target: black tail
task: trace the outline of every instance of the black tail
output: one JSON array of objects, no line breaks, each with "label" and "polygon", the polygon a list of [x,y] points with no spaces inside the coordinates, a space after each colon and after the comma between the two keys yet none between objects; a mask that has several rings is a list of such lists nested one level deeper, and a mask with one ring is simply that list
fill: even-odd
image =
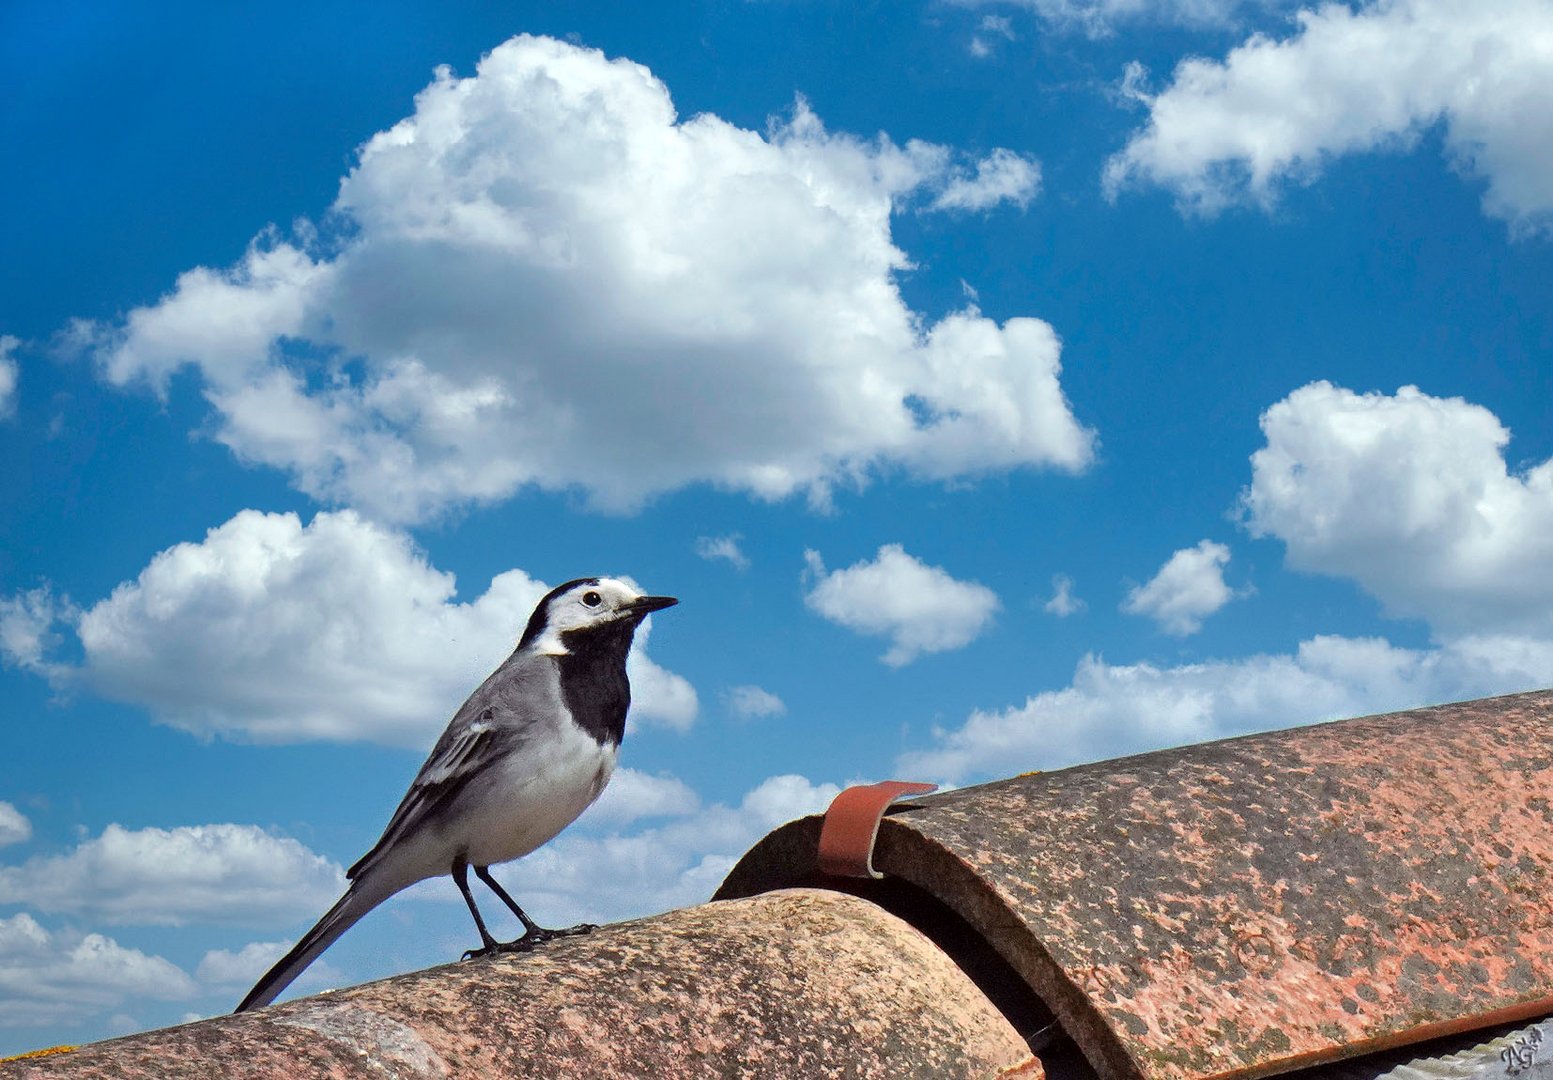
[{"label": "black tail", "polygon": [[347,930],[386,897],[372,894],[362,888],[363,881],[358,879],[323,917],[256,984],[234,1011],[239,1013],[269,1004],[324,951]]}]

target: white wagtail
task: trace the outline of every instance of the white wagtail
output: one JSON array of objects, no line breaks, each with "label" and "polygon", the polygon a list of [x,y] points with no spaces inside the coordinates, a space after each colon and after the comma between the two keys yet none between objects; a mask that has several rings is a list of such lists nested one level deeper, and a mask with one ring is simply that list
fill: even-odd
[{"label": "white wagtail", "polygon": [[[616,578],[584,578],[565,583],[548,593],[537,605],[513,654],[464,702],[440,737],[376,845],[346,873],[351,883],[342,898],[263,976],[235,1010],[240,1012],[268,1004],[337,938],[375,906],[417,881],[450,872],[466,901],[483,943],[465,956],[526,949],[555,936],[594,929],[586,925],[555,931],[537,925],[490,875],[489,866],[525,856],[556,836],[598,797],[613,773],[630,698],[625,662],[635,629],[649,613],[676,604],[674,597],[648,596]],[[523,923],[525,934],[509,943],[498,943],[487,930],[467,883],[470,868]]]}]

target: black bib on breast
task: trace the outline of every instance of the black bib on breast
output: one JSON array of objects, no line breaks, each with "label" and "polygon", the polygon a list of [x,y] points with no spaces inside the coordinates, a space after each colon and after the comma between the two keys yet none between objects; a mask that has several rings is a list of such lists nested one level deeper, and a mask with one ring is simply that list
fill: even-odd
[{"label": "black bib on breast", "polygon": [[563,632],[560,636],[569,653],[556,657],[563,700],[576,723],[602,744],[618,746],[623,738],[626,715],[631,701],[625,663],[635,628],[633,623],[623,621],[609,626]]}]

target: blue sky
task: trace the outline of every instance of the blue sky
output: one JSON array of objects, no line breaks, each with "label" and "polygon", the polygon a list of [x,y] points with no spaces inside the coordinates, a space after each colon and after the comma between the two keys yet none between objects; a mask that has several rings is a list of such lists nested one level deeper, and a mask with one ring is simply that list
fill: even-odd
[{"label": "blue sky", "polygon": [[[818,3],[321,5],[7,5],[0,17],[4,221],[0,231],[0,1052],[101,1037],[223,1011],[340,890],[342,869],[371,844],[451,709],[508,650],[545,585],[592,573],[625,574],[684,603],[657,617],[633,661],[634,715],[616,782],[573,831],[500,875],[541,922],[624,918],[704,899],[750,842],[853,781],[894,776],[960,784],[1241,732],[1553,685],[1553,3],[1408,1],[1318,8],[1229,0],[993,0],[858,7]],[[457,893],[443,880],[412,889],[354,928],[295,989],[313,991],[451,959],[474,940]]]}]

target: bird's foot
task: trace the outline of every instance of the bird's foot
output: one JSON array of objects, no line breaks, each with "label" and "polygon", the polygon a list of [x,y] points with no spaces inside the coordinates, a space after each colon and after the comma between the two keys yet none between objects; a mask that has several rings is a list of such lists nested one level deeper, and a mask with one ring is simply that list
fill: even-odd
[{"label": "bird's foot", "polygon": [[557,929],[534,926],[518,939],[495,946],[496,950],[502,952],[527,952],[554,939],[582,935],[598,929],[597,925],[584,923],[570,927]]},{"label": "bird's foot", "polygon": [[595,924],[587,923],[580,923],[573,926],[548,932],[551,936],[558,937],[580,936],[592,933],[600,928]]},{"label": "bird's foot", "polygon": [[519,938],[506,942],[493,942],[479,948],[467,950],[463,955],[462,960],[475,959],[498,953],[519,953],[528,952],[554,939],[588,934],[598,929],[596,924],[582,923],[567,928],[553,929],[538,926],[534,926]]}]

